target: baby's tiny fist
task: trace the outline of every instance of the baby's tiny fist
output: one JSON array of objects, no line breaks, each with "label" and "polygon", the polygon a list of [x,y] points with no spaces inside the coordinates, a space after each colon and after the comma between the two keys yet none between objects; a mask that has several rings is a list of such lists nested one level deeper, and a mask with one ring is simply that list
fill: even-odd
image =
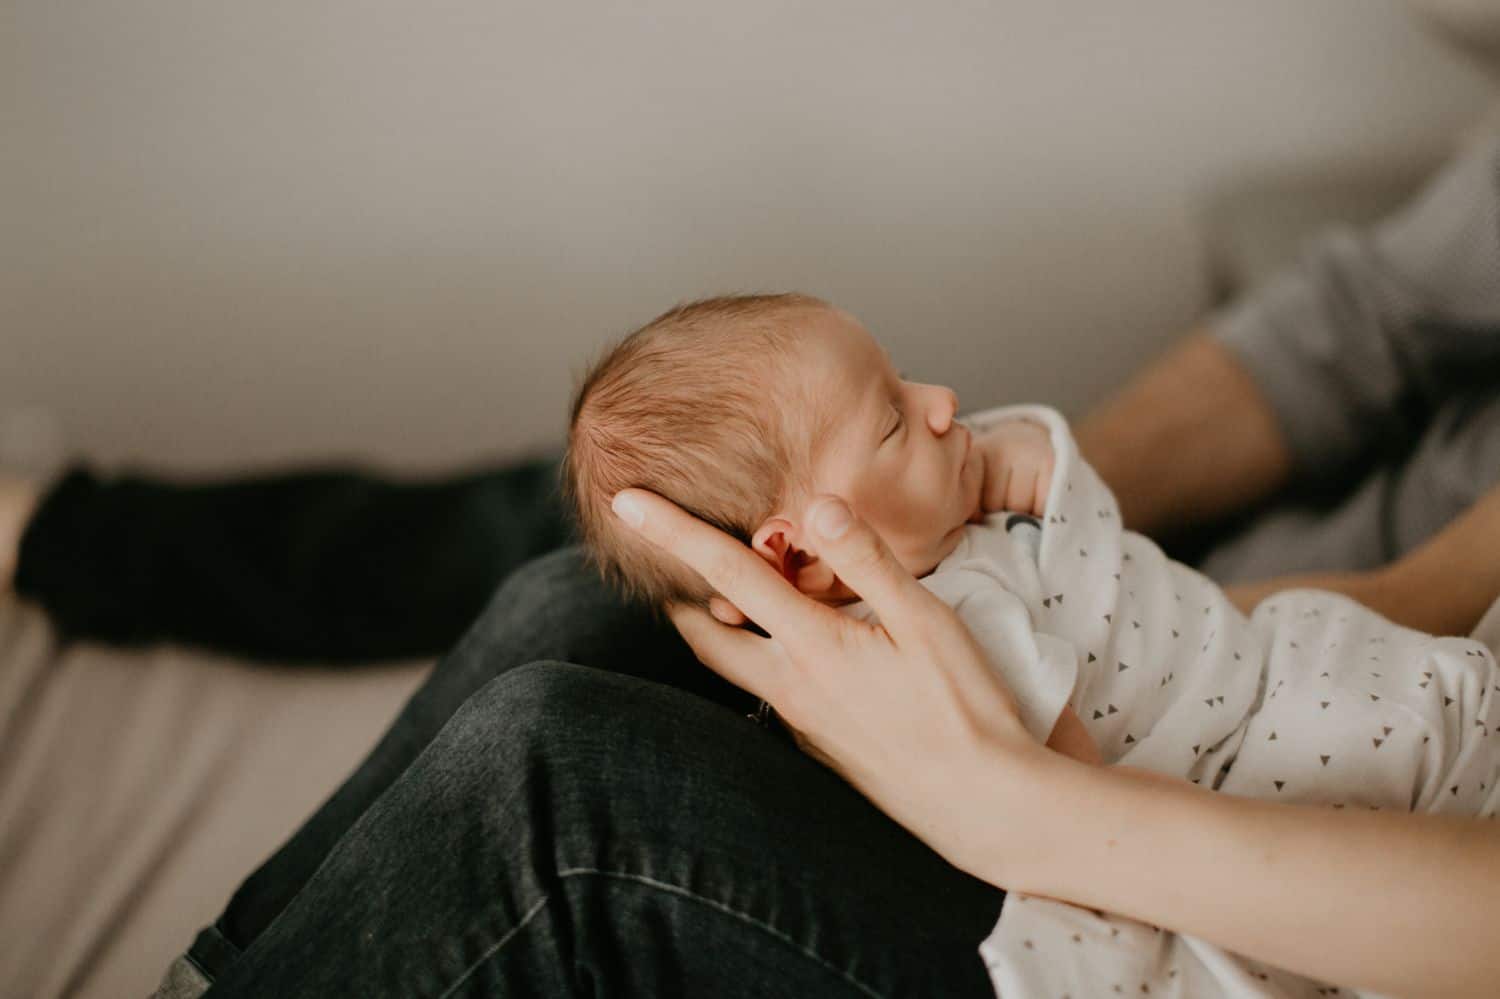
[{"label": "baby's tiny fist", "polygon": [[975,444],[985,449],[987,461],[982,503],[986,513],[1001,510],[1041,515],[1044,511],[1054,466],[1054,454],[1046,428],[1026,420],[1014,419],[996,425],[977,438]]}]

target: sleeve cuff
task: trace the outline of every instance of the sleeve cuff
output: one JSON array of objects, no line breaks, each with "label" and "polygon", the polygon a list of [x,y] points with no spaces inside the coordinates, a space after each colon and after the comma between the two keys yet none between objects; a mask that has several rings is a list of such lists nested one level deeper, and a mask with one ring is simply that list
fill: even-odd
[{"label": "sleeve cuff", "polygon": [[1272,282],[1255,295],[1213,314],[1208,321],[1209,335],[1226,348],[1247,373],[1271,409],[1291,451],[1299,480],[1316,481],[1336,475],[1358,452],[1362,438],[1350,419],[1361,407],[1331,374],[1351,359],[1342,356],[1335,338],[1320,335],[1323,321],[1318,315],[1299,276],[1290,273]]}]

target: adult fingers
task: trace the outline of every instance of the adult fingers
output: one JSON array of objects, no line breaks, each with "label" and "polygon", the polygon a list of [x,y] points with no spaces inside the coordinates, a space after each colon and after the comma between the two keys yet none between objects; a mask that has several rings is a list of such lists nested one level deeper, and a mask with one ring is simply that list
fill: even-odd
[{"label": "adult fingers", "polygon": [[900,564],[876,532],[854,515],[842,499],[824,498],[810,507],[810,519],[817,539],[818,555],[850,589],[870,605],[887,631],[899,641],[903,635],[911,635],[935,604],[942,605],[933,594],[918,583],[915,577]]},{"label": "adult fingers", "polygon": [[710,598],[709,605],[710,613],[718,620],[727,625],[738,627],[746,623],[748,619],[738,608],[721,596],[715,595]]},{"label": "adult fingers", "polygon": [[699,660],[735,685],[775,705],[780,701],[785,687],[786,660],[772,645],[771,641],[740,628],[725,625],[700,607],[686,604],[674,604],[667,607],[668,616]]},{"label": "adult fingers", "polygon": [[697,572],[716,591],[771,635],[817,635],[831,627],[830,610],[800,593],[746,545],[682,510],[675,504],[649,491],[632,488],[617,493],[612,506],[623,522]]}]

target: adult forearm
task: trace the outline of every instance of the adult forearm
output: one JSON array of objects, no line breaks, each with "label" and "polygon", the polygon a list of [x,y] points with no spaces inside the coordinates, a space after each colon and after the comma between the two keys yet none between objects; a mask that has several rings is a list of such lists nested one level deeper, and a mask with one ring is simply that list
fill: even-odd
[{"label": "adult forearm", "polygon": [[1419,627],[1409,620],[1408,608],[1400,601],[1400,586],[1389,581],[1383,571],[1365,572],[1312,573],[1291,575],[1228,585],[1224,589],[1226,595],[1241,612],[1249,615],[1259,603],[1279,592],[1294,589],[1315,589],[1340,593],[1383,614],[1391,620],[1409,627]]},{"label": "adult forearm", "polygon": [[1092,410],[1077,424],[1076,435],[1082,453],[1116,494],[1126,526],[1150,535],[1212,520],[1247,506],[1283,485],[1292,469],[1292,456],[1273,413],[1252,379],[1226,349],[1203,332],[1195,333],[1136,376],[1117,394]]},{"label": "adult forearm", "polygon": [[1500,596],[1500,487],[1496,487],[1431,539],[1397,561],[1383,574],[1385,581],[1382,593],[1389,607],[1376,607],[1394,620],[1434,634],[1465,635],[1475,627],[1488,607]]},{"label": "adult forearm", "polygon": [[1495,488],[1435,536],[1393,564],[1375,571],[1295,575],[1228,586],[1225,592],[1241,611],[1249,614],[1257,603],[1277,592],[1297,588],[1323,589],[1343,593],[1399,624],[1437,635],[1465,635],[1472,631],[1488,607],[1500,596],[1500,488]]},{"label": "adult forearm", "polygon": [[1500,926],[1495,919],[1494,886],[1500,883],[1500,830],[1481,820],[1287,805],[1214,793],[1185,782],[1123,767],[1092,768],[1052,754],[1043,762],[1048,792],[1033,799],[1038,837],[1033,848],[996,859],[994,878],[1007,887],[1127,915],[1155,925],[1200,937],[1236,952],[1321,980],[1399,995],[1491,995],[1500,974]]}]

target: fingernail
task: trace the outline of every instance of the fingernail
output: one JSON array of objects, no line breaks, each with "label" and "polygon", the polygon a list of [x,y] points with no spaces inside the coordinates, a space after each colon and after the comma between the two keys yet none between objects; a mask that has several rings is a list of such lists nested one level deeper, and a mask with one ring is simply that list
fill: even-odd
[{"label": "fingernail", "polygon": [[850,513],[845,505],[837,500],[830,500],[822,503],[814,515],[814,522],[820,534],[826,537],[835,539],[841,537],[846,531],[851,521]]},{"label": "fingernail", "polygon": [[612,508],[616,515],[634,528],[639,528],[644,520],[644,511],[636,499],[620,492],[612,499]]}]

